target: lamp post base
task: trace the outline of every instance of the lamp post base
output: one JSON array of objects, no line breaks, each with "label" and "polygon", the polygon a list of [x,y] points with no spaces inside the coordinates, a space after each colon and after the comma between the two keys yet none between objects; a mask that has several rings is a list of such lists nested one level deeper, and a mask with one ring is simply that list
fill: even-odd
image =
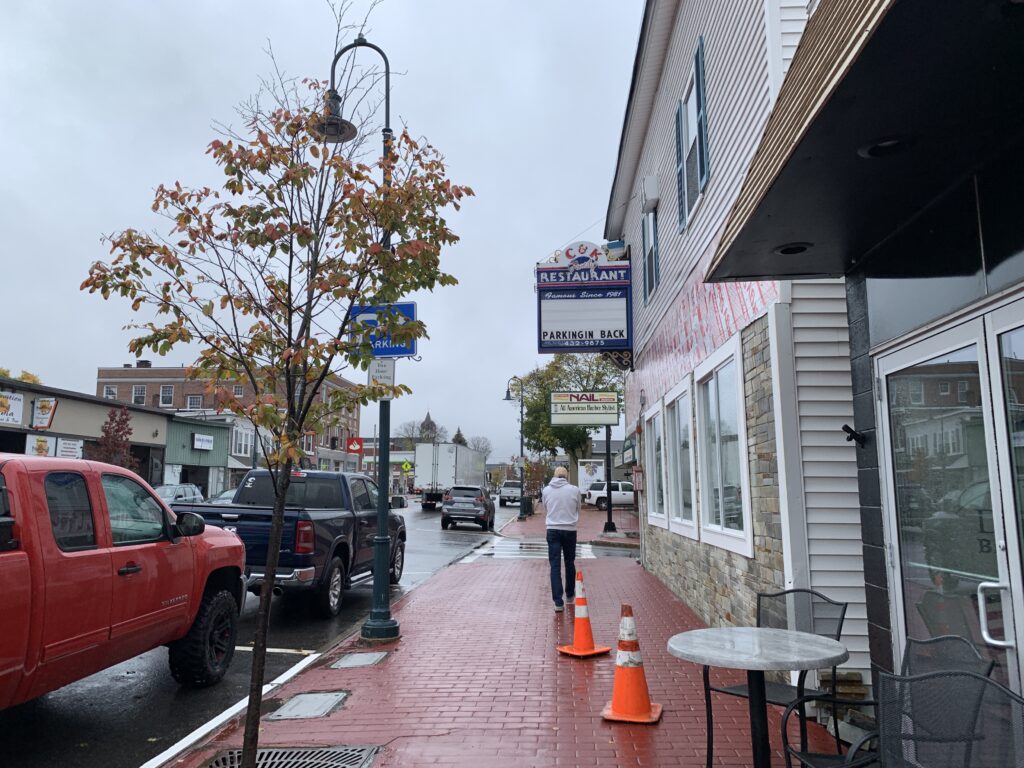
[{"label": "lamp post base", "polygon": [[393,619],[382,619],[384,620],[370,618],[362,625],[361,632],[361,638],[365,640],[376,641],[388,641],[400,638],[400,628],[398,622]]},{"label": "lamp post base", "polygon": [[616,532],[617,530],[616,526],[614,522],[609,520],[604,523],[603,532],[606,533],[612,532]]}]

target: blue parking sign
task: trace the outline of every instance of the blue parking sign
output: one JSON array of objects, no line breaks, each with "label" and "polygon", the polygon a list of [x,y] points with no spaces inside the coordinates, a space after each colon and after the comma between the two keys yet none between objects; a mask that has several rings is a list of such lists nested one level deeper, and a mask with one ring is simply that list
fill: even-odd
[{"label": "blue parking sign", "polygon": [[[391,314],[398,314],[397,322],[402,323],[405,319],[416,320],[416,302],[406,302],[386,305],[357,306],[352,309],[352,320],[353,326],[363,325],[368,329],[376,327]],[[390,358],[416,356],[416,339],[402,344],[393,343],[391,336],[386,334],[382,339],[371,331],[368,336],[373,347],[373,356],[379,358]]]}]

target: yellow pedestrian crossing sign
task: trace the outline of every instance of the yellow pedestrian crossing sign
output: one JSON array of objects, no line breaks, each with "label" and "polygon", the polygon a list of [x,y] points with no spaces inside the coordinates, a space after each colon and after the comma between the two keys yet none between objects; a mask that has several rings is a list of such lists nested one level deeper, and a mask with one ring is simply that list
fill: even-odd
[{"label": "yellow pedestrian crossing sign", "polygon": [[406,461],[401,465],[404,472],[408,472],[412,467],[412,465],[407,461]]}]

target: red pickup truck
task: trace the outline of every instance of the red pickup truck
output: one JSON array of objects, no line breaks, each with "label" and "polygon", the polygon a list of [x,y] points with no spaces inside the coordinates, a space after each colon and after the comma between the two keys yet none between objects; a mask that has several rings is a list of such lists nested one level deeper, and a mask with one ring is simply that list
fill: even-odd
[{"label": "red pickup truck", "polygon": [[168,645],[171,673],[182,686],[203,687],[221,680],[232,658],[243,591],[244,547],[236,535],[212,527],[207,529],[202,516],[192,513],[173,514],[145,482],[128,470],[102,463],[0,453],[0,709],[19,704],[161,645]]}]

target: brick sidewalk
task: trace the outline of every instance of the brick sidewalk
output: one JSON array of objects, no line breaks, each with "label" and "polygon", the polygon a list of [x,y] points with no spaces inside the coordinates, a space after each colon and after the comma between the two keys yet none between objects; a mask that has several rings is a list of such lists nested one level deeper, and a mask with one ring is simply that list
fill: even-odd
[{"label": "brick sidewalk", "polygon": [[[397,642],[367,650],[355,638],[343,643],[280,689],[264,705],[268,713],[296,693],[345,690],[352,695],[333,713],[318,719],[261,722],[261,747],[383,745],[374,768],[405,766],[534,766],[703,766],[705,738],[701,667],[671,657],[665,648],[671,634],[703,626],[696,616],[658,581],[628,557],[577,561],[584,571],[596,642],[615,647],[620,602],[632,603],[637,619],[641,650],[652,701],[665,705],[661,723],[644,726],[606,723],[599,715],[612,693],[615,654],[581,661],[558,655],[556,645],[572,642],[573,612],[554,613],[550,605],[547,562],[543,560],[484,560],[448,567],[408,594],[394,607],[403,637]],[[716,699],[716,765],[738,768],[751,765],[747,702],[719,695]],[[240,747],[242,734],[239,719],[204,744],[168,765],[199,768],[222,749]],[[375,667],[336,670],[328,668],[343,652],[389,650],[387,658]],[[769,708],[773,748],[779,748],[779,709]],[[740,682],[742,673],[719,671],[715,680]],[[816,725],[811,736],[819,746],[828,742]],[[784,765],[776,751],[774,765]]]},{"label": "brick sidewalk", "polygon": [[[607,518],[607,513],[589,505],[582,505],[578,527],[578,543],[604,543],[635,546],[639,546],[637,513],[634,508],[613,507],[613,521],[616,526],[618,536],[603,533],[603,528]],[[543,504],[538,502],[534,507],[535,514],[522,521],[515,520],[502,528],[501,533],[505,536],[521,538],[545,538],[545,514]]]}]

